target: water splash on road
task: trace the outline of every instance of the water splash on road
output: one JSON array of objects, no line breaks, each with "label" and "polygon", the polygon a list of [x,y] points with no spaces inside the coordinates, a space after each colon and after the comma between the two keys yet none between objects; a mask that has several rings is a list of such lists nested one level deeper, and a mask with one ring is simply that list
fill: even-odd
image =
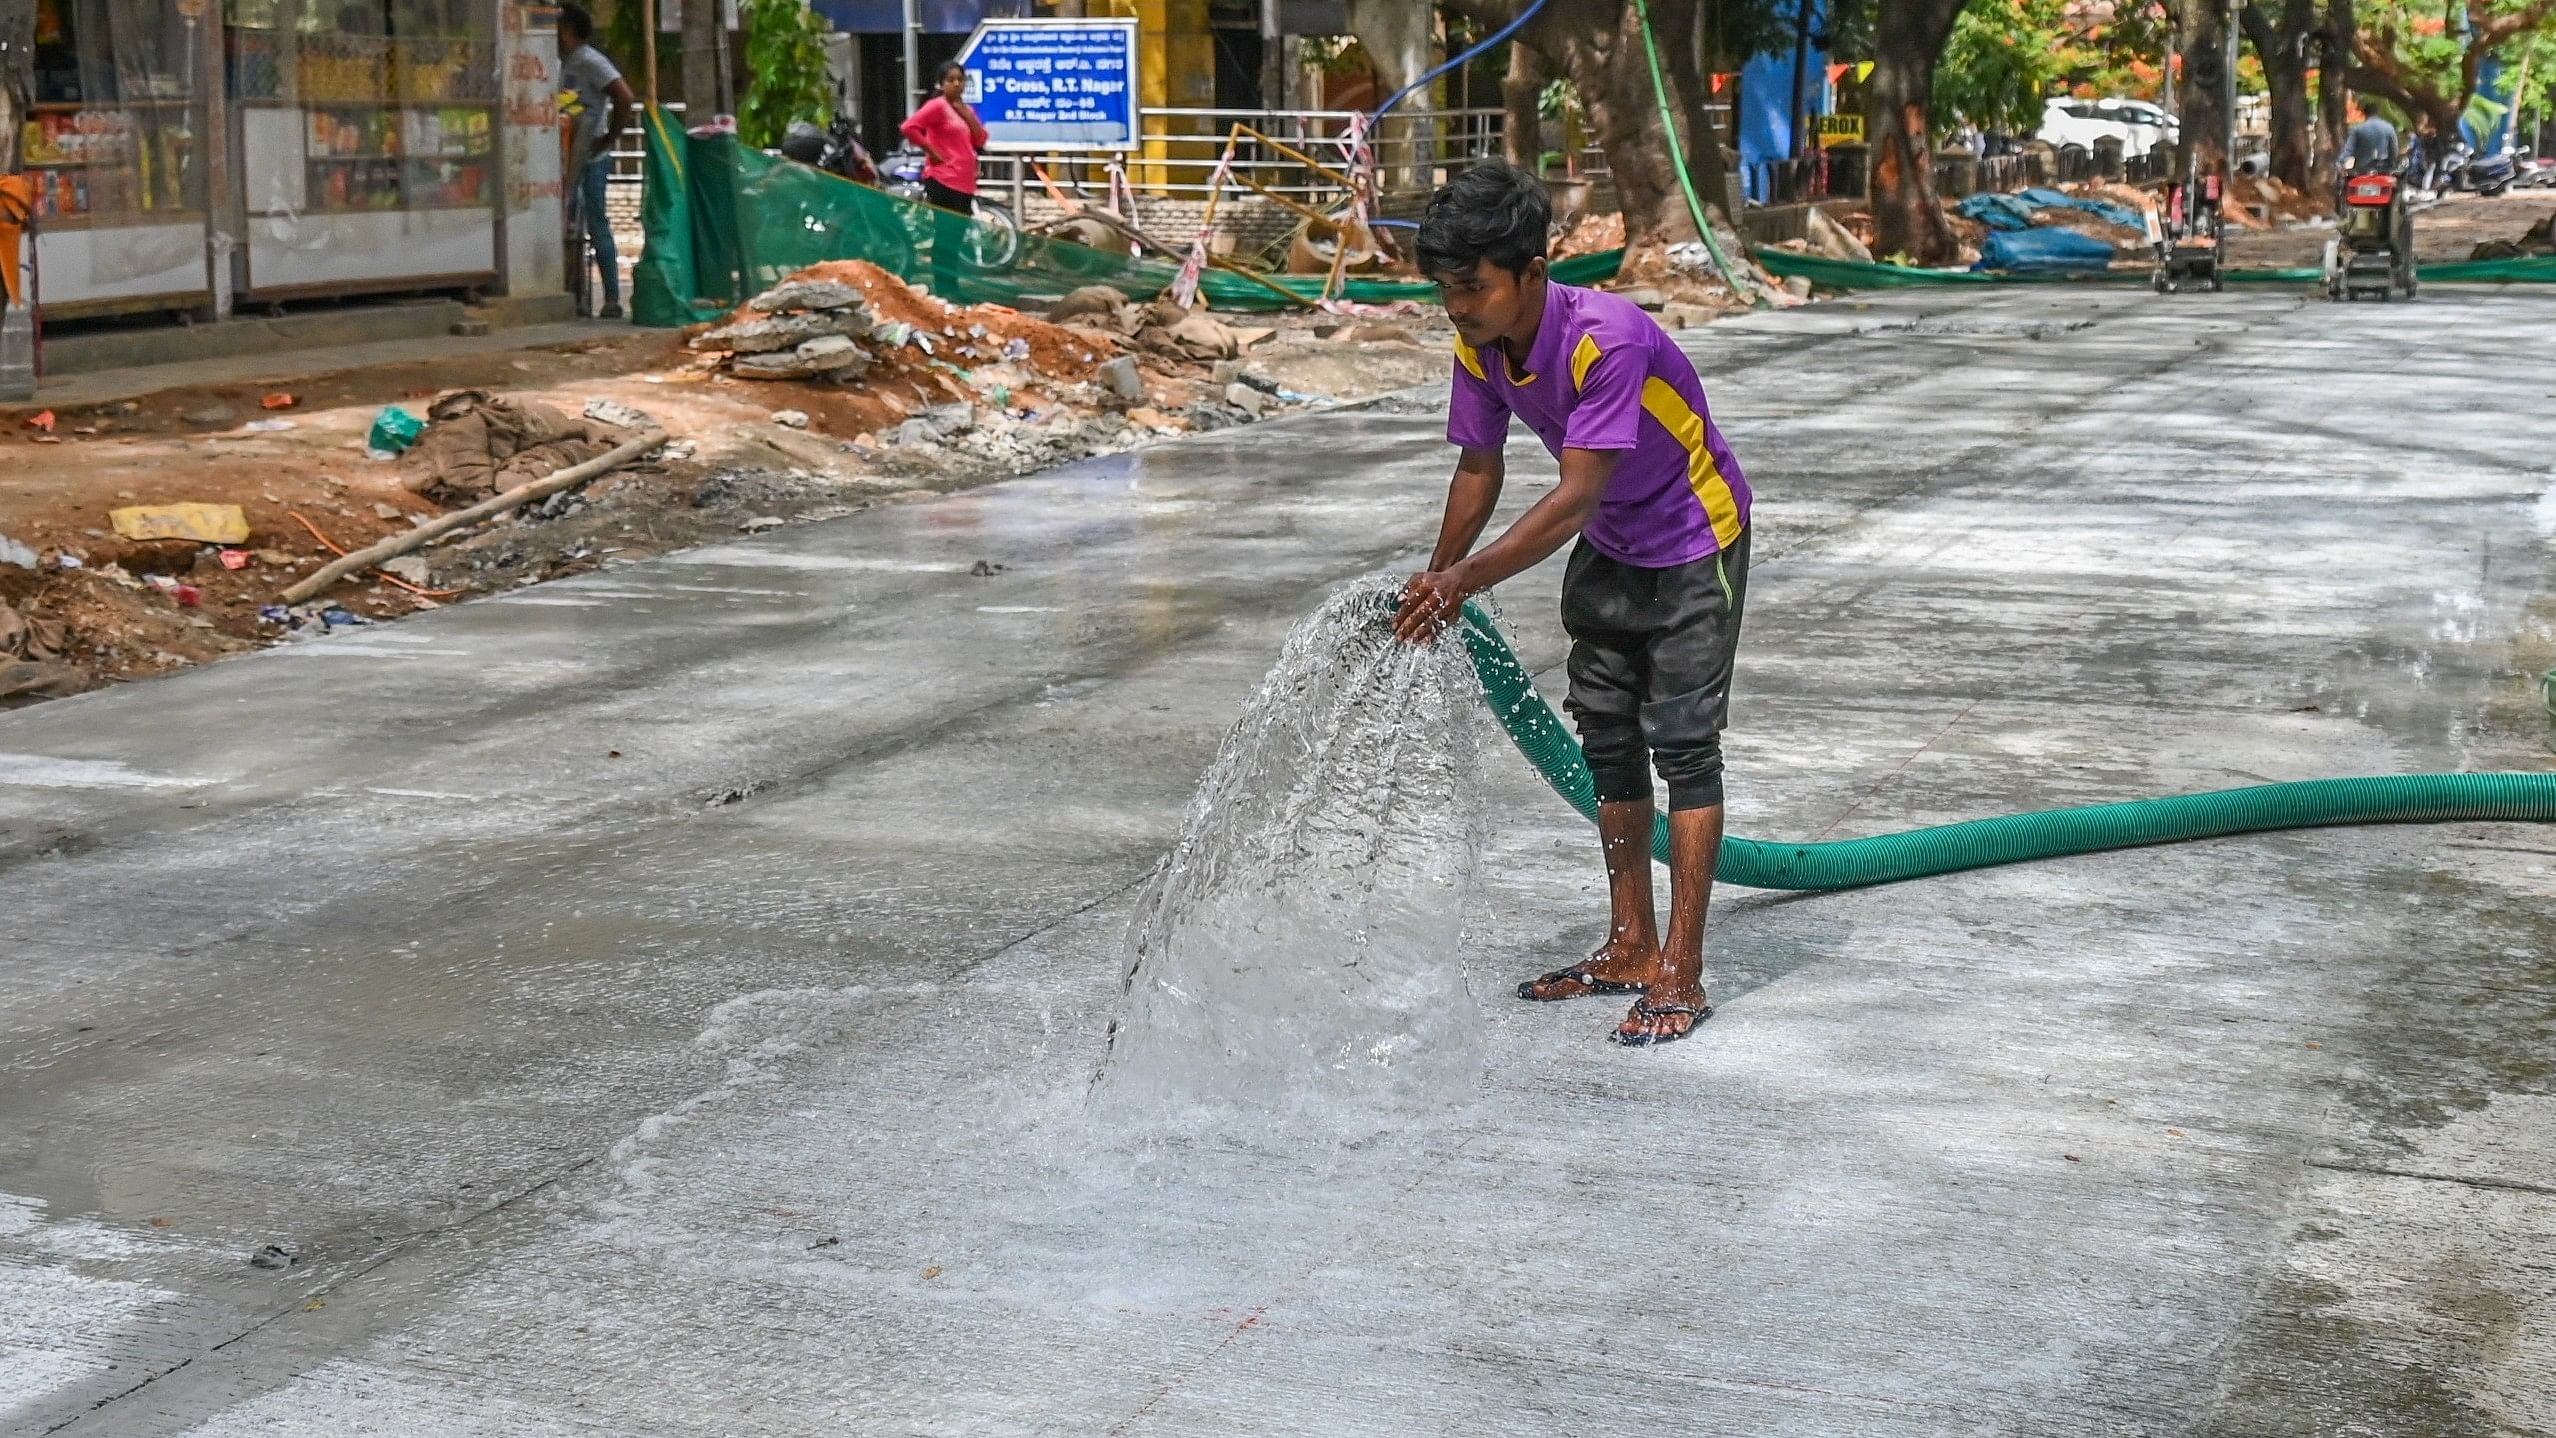
[{"label": "water splash on road", "polygon": [[1346,588],[1299,625],[1225,741],[1188,809],[1177,844],[1140,905],[1129,932],[1129,970],[1100,1085],[1103,1094],[1161,1106],[1200,1103],[1285,1111],[1347,1099],[1434,1107],[1462,1096],[1478,1070],[1480,1025],[1463,977],[1460,928],[1482,837],[1480,685],[1459,643],[1405,646],[1387,628],[1397,586],[1380,578]]}]

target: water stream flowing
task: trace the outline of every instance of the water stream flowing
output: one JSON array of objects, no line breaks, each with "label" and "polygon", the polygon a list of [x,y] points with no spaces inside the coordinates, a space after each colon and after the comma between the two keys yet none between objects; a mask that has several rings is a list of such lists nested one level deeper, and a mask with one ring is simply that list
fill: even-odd
[{"label": "water stream flowing", "polygon": [[1127,979],[1098,1086],[1103,1098],[1155,1105],[1211,1104],[1283,1112],[1344,1101],[1430,1108],[1460,1099],[1478,1071],[1480,1024],[1465,980],[1461,940],[1466,903],[1482,840],[1484,811],[1477,765],[1484,722],[1479,679],[1459,642],[1405,646],[1387,628],[1398,587],[1377,578],[1343,589],[1299,625],[1225,741],[1188,809],[1178,840],[1131,922]]}]

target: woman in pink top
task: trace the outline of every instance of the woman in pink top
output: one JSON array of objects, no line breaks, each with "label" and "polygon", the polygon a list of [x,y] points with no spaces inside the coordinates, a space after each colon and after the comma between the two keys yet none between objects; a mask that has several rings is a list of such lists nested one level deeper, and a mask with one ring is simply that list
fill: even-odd
[{"label": "woman in pink top", "polygon": [[938,72],[938,92],[901,125],[901,133],[924,152],[927,162],[922,178],[928,202],[950,218],[934,217],[931,268],[933,290],[944,298],[956,298],[954,259],[965,238],[964,217],[973,216],[978,154],[988,140],[987,132],[963,97],[967,71],[957,61],[945,62]]}]

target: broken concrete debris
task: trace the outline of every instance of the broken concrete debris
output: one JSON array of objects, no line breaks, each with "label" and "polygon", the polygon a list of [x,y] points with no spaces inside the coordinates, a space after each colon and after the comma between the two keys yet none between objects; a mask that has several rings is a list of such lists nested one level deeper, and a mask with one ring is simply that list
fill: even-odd
[{"label": "broken concrete debris", "polygon": [[[875,322],[865,307],[797,313],[770,314],[715,328],[689,341],[694,350],[724,350],[739,356],[794,350],[806,341],[823,337],[868,338]],[[749,302],[751,307],[760,307],[758,302]]]},{"label": "broken concrete debris", "polygon": [[788,349],[737,355],[730,365],[730,372],[741,378],[765,380],[810,379],[823,376],[845,379],[856,378],[868,368],[871,358],[848,336],[823,334]]},{"label": "broken concrete debris", "polygon": [[1117,397],[1132,404],[1141,402],[1149,396],[1143,380],[1138,370],[1135,356],[1121,355],[1101,365],[1095,375]]},{"label": "broken concrete debris", "polygon": [[799,312],[834,312],[865,307],[866,296],[858,287],[838,280],[794,277],[749,301],[748,308],[768,313]]},{"label": "broken concrete debris", "polygon": [[1806,237],[1812,252],[1828,258],[1867,264],[1875,262],[1870,248],[1818,206],[1812,205],[1805,212]]},{"label": "broken concrete debris", "polygon": [[585,418],[619,429],[636,430],[651,427],[654,422],[646,413],[631,406],[606,399],[596,398],[587,400],[581,412]]}]

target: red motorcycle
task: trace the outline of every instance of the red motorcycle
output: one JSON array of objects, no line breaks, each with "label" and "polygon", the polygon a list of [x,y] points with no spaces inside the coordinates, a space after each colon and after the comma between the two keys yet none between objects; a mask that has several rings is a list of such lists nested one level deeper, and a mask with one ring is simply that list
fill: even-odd
[{"label": "red motorcycle", "polygon": [[2396,176],[2374,173],[2350,176],[2344,183],[2342,216],[2336,237],[2327,242],[2324,267],[2325,289],[2330,300],[2345,301],[2371,295],[2385,301],[2400,292],[2409,299],[2417,295],[2418,283],[2404,183]]}]

